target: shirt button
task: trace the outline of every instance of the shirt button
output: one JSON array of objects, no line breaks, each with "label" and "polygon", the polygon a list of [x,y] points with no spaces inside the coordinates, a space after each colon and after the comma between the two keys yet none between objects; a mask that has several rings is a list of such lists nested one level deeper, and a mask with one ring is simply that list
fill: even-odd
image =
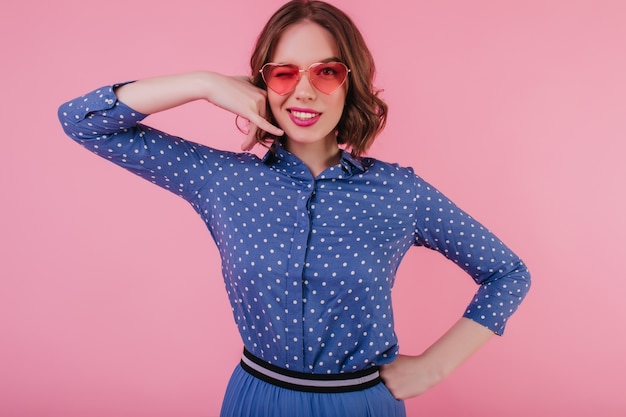
[{"label": "shirt button", "polygon": [[114,100],[112,99],[106,99],[105,102],[110,105],[112,105],[114,102]]}]

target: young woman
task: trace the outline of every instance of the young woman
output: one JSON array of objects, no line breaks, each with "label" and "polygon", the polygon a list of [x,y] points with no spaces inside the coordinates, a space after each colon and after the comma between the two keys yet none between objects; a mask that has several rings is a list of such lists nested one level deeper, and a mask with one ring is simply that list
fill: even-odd
[{"label": "young woman", "polygon": [[[252,77],[232,77],[213,72],[197,72],[153,78],[102,88],[60,106],[59,114],[65,133],[88,149],[185,198],[203,218],[219,249],[228,294],[245,349],[242,359],[232,375],[222,407],[222,416],[405,416],[403,399],[419,395],[446,377],[495,333],[499,335],[529,289],[529,273],[521,260],[494,236],[410,169],[363,156],[385,123],[387,107],[373,91],[374,62],[359,32],[347,15],[325,2],[293,0],[278,10],[260,33],[251,61]],[[414,245],[435,249],[460,266],[480,285],[474,298],[458,322],[419,357],[399,354],[390,296],[396,271],[406,251]],[[249,121],[249,134],[242,148],[247,151],[259,142],[270,148],[263,160],[247,152],[226,152],[169,135],[139,123],[145,116],[196,100],[205,100]]]}]

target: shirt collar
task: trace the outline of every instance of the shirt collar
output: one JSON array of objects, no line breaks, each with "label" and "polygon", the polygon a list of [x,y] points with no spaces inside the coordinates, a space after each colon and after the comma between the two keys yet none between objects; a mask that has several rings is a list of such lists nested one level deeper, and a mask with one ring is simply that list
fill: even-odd
[{"label": "shirt collar", "polygon": [[[309,170],[299,158],[285,149],[279,141],[275,141],[271,149],[267,152],[263,158],[263,163],[283,171],[291,175],[300,176],[307,173],[310,175]],[[355,158],[347,151],[340,149],[341,155],[340,166],[332,167],[322,173],[321,176],[327,178],[331,176],[339,178],[346,178],[356,174],[362,173],[366,170],[361,160]],[[334,176],[330,172],[338,172]]]}]

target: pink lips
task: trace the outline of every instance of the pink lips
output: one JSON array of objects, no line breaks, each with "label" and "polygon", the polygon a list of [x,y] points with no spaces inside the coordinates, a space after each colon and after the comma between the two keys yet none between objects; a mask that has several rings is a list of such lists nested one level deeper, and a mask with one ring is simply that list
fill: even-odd
[{"label": "pink lips", "polygon": [[288,112],[291,119],[294,124],[301,127],[306,127],[310,126],[314,124],[320,119],[321,113],[315,111],[310,109],[296,108],[289,108]]}]

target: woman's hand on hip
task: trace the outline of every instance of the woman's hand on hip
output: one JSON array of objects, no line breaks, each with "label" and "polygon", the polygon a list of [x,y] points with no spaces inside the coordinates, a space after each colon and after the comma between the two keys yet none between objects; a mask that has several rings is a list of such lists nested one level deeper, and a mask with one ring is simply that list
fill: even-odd
[{"label": "woman's hand on hip", "polygon": [[443,378],[432,366],[425,356],[413,356],[399,355],[394,361],[381,367],[380,374],[386,386],[395,398],[399,400],[403,400],[417,396],[422,394],[442,380]]}]

